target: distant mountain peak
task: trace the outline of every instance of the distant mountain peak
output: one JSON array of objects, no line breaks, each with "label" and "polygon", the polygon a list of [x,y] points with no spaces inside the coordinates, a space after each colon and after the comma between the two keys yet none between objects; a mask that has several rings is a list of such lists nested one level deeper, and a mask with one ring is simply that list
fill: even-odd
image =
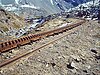
[{"label": "distant mountain peak", "polygon": [[[86,2],[91,1],[89,0],[0,0],[0,3],[4,5],[6,7],[4,8],[10,11],[12,10],[13,11],[18,12],[16,11],[23,13],[24,12],[28,12],[28,14],[31,13],[37,14],[39,12],[40,16],[41,14],[40,13],[44,14],[44,15],[58,13],[66,11],[71,8],[74,7],[78,6],[78,5],[83,3]],[[8,5],[10,6],[7,6]],[[45,11],[45,14],[44,13]]]}]

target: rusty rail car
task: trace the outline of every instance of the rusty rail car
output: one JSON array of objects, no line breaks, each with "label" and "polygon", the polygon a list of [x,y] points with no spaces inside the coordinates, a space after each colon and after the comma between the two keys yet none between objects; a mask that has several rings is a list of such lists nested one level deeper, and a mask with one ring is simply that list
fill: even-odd
[{"label": "rusty rail car", "polygon": [[19,46],[21,46],[29,43],[33,41],[35,41],[44,37],[56,34],[63,32],[67,30],[69,30],[80,25],[86,21],[84,20],[81,21],[77,23],[73,24],[63,27],[52,30],[49,31],[36,34],[34,34],[27,36],[23,37],[13,40],[8,41],[1,43],[0,44],[0,53],[2,53],[10,50]]}]

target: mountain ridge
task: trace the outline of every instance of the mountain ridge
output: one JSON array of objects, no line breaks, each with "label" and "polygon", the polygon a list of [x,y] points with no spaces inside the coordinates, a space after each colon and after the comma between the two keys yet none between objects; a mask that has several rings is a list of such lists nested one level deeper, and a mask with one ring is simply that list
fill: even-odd
[{"label": "mountain ridge", "polygon": [[51,14],[53,14],[67,11],[69,9],[77,6],[79,6],[77,5],[87,2],[92,0],[9,0],[11,1],[7,0],[0,0],[0,4],[5,7],[5,9],[9,11],[13,11],[17,13],[17,14],[25,12],[25,16],[27,12],[28,15],[31,15],[28,13],[33,13],[34,15],[32,16],[35,16],[35,14],[39,13],[39,17],[40,16],[44,14],[46,15],[44,16]]}]

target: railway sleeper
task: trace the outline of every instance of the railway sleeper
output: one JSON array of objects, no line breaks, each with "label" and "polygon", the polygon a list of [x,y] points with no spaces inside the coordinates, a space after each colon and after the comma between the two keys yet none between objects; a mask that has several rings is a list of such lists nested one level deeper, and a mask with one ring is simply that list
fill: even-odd
[{"label": "railway sleeper", "polygon": [[3,50],[0,52],[6,52],[11,50],[12,49],[16,48],[17,46],[18,45],[13,45],[9,47],[8,46],[4,49],[3,47]]},{"label": "railway sleeper", "polygon": [[72,25],[60,28],[50,31],[38,34],[36,34],[28,36],[14,40],[6,42],[0,44],[0,52],[10,51],[9,50],[17,47],[19,48],[22,44],[23,45],[37,41],[38,41],[42,38],[47,37],[53,35],[51,36],[58,35],[60,33],[62,33],[68,30],[74,29],[73,28],[78,26],[82,24],[81,23],[85,22],[86,21],[82,21],[82,22],[74,24],[75,25]]},{"label": "railway sleeper", "polygon": [[33,43],[33,41],[29,40],[31,41],[27,44],[32,45]]},{"label": "railway sleeper", "polygon": [[60,33],[55,33],[53,34],[58,35]]},{"label": "railway sleeper", "polygon": [[19,49],[21,45],[19,43],[16,48]]}]

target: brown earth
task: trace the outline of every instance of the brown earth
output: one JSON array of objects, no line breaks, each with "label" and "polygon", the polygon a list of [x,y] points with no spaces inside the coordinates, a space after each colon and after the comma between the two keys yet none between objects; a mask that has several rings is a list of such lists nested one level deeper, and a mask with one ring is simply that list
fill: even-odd
[{"label": "brown earth", "polygon": [[[97,23],[97,21],[87,21],[87,22],[83,24],[84,25],[78,27],[75,32],[74,32],[54,43],[49,45],[49,46],[43,48],[38,51],[35,52],[29,56],[15,62],[11,64],[0,69],[0,75],[100,75],[100,36],[100,24]],[[20,48],[19,50],[28,50],[28,51],[40,46],[48,42],[49,41],[53,40],[61,36],[62,36],[68,32],[64,32],[64,33],[57,35],[42,39],[42,40],[35,42],[31,45],[26,45]],[[15,50],[17,50],[16,48]],[[14,51],[13,53],[15,53]]]}]

